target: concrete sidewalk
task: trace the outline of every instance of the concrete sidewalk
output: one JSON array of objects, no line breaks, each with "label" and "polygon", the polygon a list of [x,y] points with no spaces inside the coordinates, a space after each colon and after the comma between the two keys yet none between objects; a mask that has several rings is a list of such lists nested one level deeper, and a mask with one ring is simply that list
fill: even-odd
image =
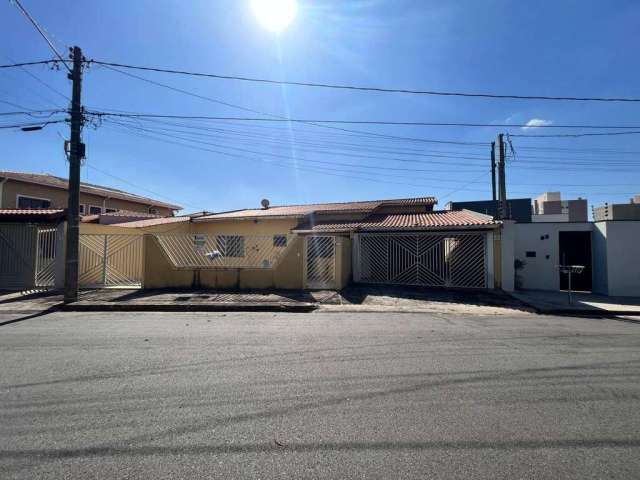
[{"label": "concrete sidewalk", "polygon": [[368,286],[351,286],[339,292],[333,291],[223,291],[203,290],[199,291],[116,289],[81,290],[78,303],[64,305],[61,292],[46,292],[0,293],[0,313],[17,313],[32,314],[49,310],[82,311],[272,311],[305,312],[316,310],[331,312],[385,312],[469,314],[482,315],[500,315],[527,314],[532,311],[519,301],[501,292],[475,291],[457,291],[408,287]]},{"label": "concrete sidewalk", "polygon": [[572,304],[569,304],[567,292],[557,291],[519,290],[511,293],[512,296],[533,309],[538,313],[549,314],[601,315],[640,315],[640,297],[613,297],[587,292],[572,292]]},{"label": "concrete sidewalk", "polygon": [[[315,309],[318,301],[324,298],[321,294],[318,299],[306,292],[273,291],[263,292],[180,291],[127,289],[108,289],[81,290],[78,301],[71,304],[64,304],[62,292],[39,291],[16,293],[0,293],[0,313],[35,313],[46,310],[83,311],[276,311],[307,312]],[[330,295],[334,292],[326,292],[325,297]]]}]

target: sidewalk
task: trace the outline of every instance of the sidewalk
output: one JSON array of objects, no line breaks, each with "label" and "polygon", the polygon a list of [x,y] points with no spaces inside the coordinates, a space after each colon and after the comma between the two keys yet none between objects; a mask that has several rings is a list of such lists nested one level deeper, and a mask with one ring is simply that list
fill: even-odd
[{"label": "sidewalk", "polygon": [[[275,311],[306,312],[314,310],[318,301],[324,298],[317,299],[306,292],[273,291],[263,292],[244,292],[153,290],[106,288],[108,289],[81,290],[78,301],[71,304],[64,304],[62,292],[45,292],[0,293],[0,313],[35,313],[47,310],[82,311]],[[324,295],[329,295],[334,292],[328,292]]]},{"label": "sidewalk", "polygon": [[604,315],[640,315],[640,297],[611,297],[594,293],[572,292],[572,304],[568,303],[568,292],[554,291],[520,290],[511,293],[512,296],[532,308],[538,313],[549,314]]},{"label": "sidewalk", "polygon": [[203,290],[199,291],[116,289],[81,290],[79,301],[72,304],[64,304],[61,292],[46,292],[0,293],[0,313],[14,313],[31,314],[51,310],[80,311],[247,311],[308,312],[315,310],[326,312],[395,312],[418,313],[441,313],[487,315],[507,315],[532,313],[530,309],[514,298],[501,292],[475,291],[456,291],[407,287],[371,286],[351,286],[340,292],[332,291],[244,291],[240,292]]}]

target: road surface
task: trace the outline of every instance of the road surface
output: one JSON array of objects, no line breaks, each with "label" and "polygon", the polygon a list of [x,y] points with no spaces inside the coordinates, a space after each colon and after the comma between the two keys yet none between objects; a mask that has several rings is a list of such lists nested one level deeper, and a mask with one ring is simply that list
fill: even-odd
[{"label": "road surface", "polygon": [[0,315],[0,379],[0,478],[130,478],[229,478],[292,479],[304,478],[465,479],[640,478],[640,323],[634,320],[586,319],[537,316],[489,317],[448,315],[359,313],[270,314],[53,313],[8,324],[20,316]]}]

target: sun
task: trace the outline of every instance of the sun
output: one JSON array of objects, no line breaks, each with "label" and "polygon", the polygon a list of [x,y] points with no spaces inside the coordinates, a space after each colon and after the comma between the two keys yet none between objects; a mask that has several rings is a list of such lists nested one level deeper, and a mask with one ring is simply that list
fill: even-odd
[{"label": "sun", "polygon": [[281,33],[294,19],[297,13],[298,8],[296,0],[251,0],[251,7],[259,23],[266,29],[275,33]]}]

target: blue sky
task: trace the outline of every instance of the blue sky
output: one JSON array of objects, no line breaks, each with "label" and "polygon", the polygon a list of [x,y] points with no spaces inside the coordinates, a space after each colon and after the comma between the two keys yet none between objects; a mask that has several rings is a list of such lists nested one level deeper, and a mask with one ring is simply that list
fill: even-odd
[{"label": "blue sky", "polygon": [[[117,0],[107,2],[60,0],[53,2],[22,0],[61,49],[79,44],[87,58],[196,71],[300,81],[438,90],[543,95],[640,97],[640,64],[636,61],[640,32],[640,3],[636,1],[477,1],[300,0],[297,19],[279,37],[259,26],[246,0],[221,1]],[[489,149],[482,145],[457,145],[395,140],[307,125],[192,122],[170,125],[146,122],[124,126],[106,122],[84,128],[88,156],[82,179],[176,202],[189,211],[257,207],[262,197],[278,204],[434,195],[441,198],[441,208],[449,200],[490,198]],[[560,124],[640,125],[640,104],[519,101],[354,92],[196,78],[132,71],[136,75],[219,101],[270,114],[297,118],[496,123],[525,123],[533,119]],[[573,139],[513,139],[517,157],[508,162],[509,197],[534,196],[546,190],[562,190],[566,197],[586,196],[592,204],[624,201],[640,191],[640,135]],[[162,88],[95,65],[84,72],[83,103],[92,108],[181,115],[256,116],[245,111]],[[0,169],[67,174],[62,142],[69,135],[66,125],[53,125],[34,133],[1,130]],[[0,63],[52,58],[46,44],[11,2],[0,2]],[[354,125],[346,128],[386,135],[477,143],[492,142],[498,133],[561,133],[542,129],[368,126]],[[68,101],[22,70],[0,70],[0,100],[35,109],[65,107]],[[39,66],[27,70],[54,89],[68,95],[71,87],[64,73]],[[3,103],[0,111],[13,111],[16,107]]]}]

